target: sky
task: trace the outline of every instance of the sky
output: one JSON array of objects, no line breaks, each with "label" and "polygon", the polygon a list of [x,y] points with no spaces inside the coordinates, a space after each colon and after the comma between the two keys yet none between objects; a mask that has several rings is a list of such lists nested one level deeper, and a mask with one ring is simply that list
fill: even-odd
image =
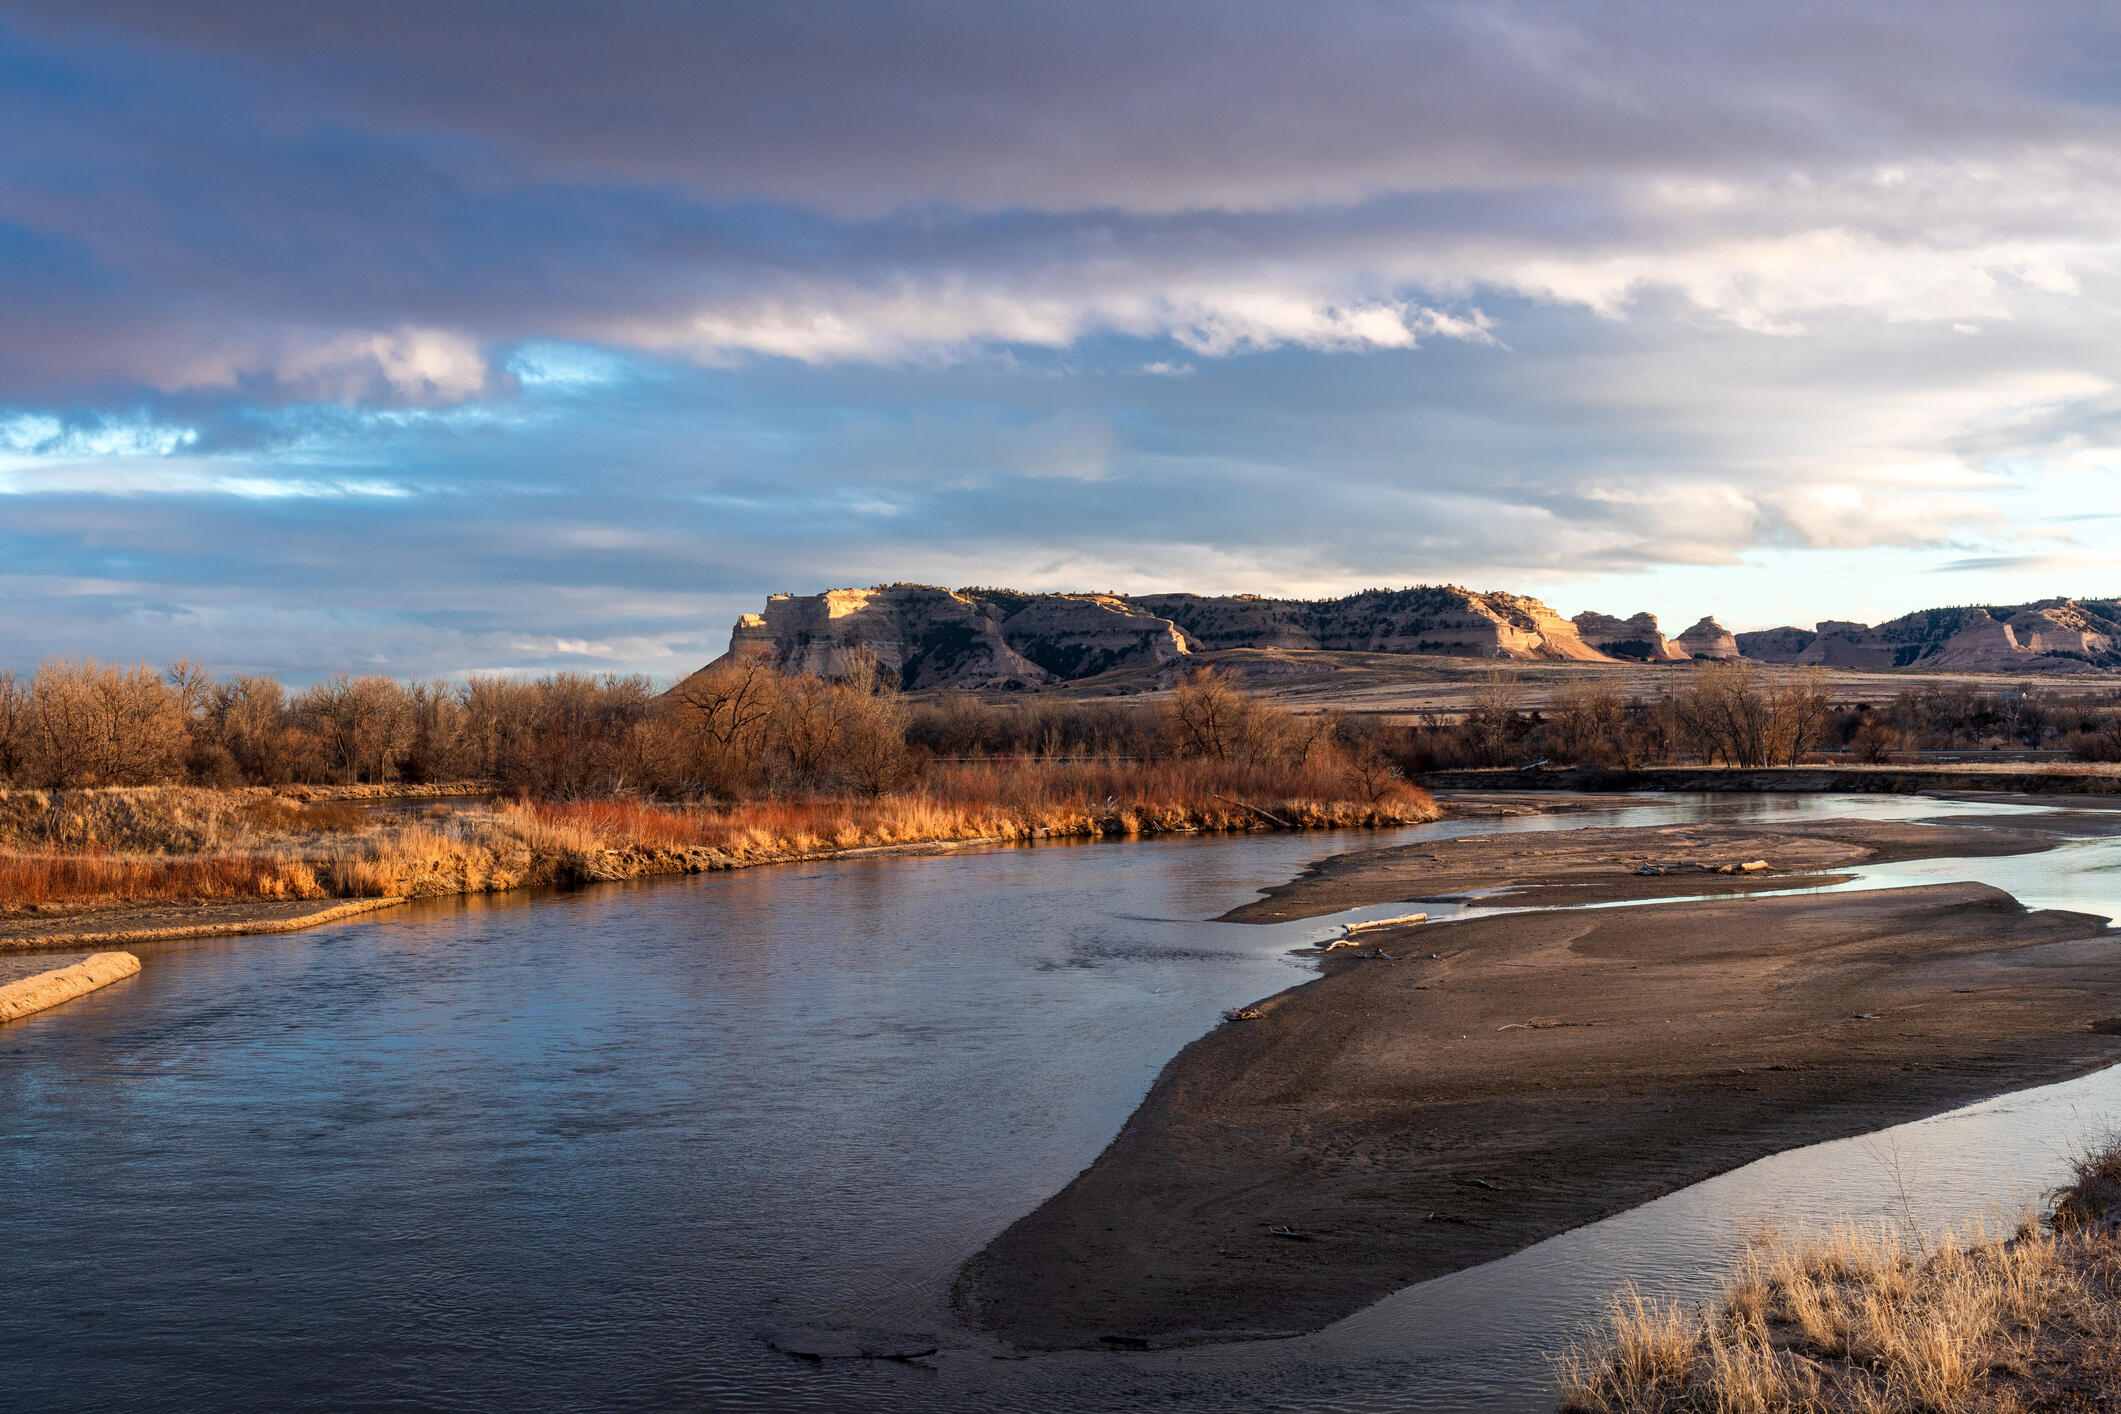
[{"label": "sky", "polygon": [[887,582],[1314,596],[1440,581],[1537,595],[1562,613],[1654,611],[1673,634],[1707,613],[1734,629],[1888,617],[1929,606],[2121,593],[2121,13],[2100,4],[1517,4],[740,0],[379,0],[320,8],[269,1],[0,0],[0,667],[80,655],[282,673],[687,672],[723,650],[732,619],[772,594]]}]

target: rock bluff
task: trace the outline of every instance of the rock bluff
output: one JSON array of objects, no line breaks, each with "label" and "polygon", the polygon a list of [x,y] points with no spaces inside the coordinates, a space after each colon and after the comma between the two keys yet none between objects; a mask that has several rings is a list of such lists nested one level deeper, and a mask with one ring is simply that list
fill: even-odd
[{"label": "rock bluff", "polygon": [[1647,612],[1638,613],[1625,621],[1590,610],[1575,616],[1572,622],[1583,642],[1610,657],[1653,662],[1686,661],[1690,655],[1673,647],[1660,632],[1657,617]]},{"label": "rock bluff", "polygon": [[1785,627],[1736,635],[1743,656],[1762,662],[1859,668],[1920,668],[1983,672],[2083,673],[2121,668],[2121,602],[2056,599],[2018,606],[1974,606],[1924,610],[1874,626],[1848,621],[1822,621],[1813,630]]},{"label": "rock bluff", "polygon": [[1432,655],[1501,660],[1660,664],[1746,659],[1766,663],[1860,669],[1915,668],[1961,672],[2080,673],[2121,670],[2121,601],[2053,599],[2026,605],[1930,609],[1873,626],[1845,620],[1733,634],[1709,616],[1669,640],[1647,611],[1625,619],[1589,610],[1568,621],[1536,598],[1448,585],[1365,591],[1336,599],[1298,600],[1249,595],[1033,593],[990,587],[951,588],[903,583],[769,598],[761,613],[741,615],[731,635],[731,655],[763,654],[784,670],[838,677],[866,653],[909,689],[1026,690],[1125,672],[1114,684],[1130,689],[1165,682],[1194,654],[1241,650]]},{"label": "rock bluff", "polygon": [[909,688],[1026,689],[1127,668],[1163,669],[1200,650],[1266,648],[1451,655],[1501,659],[1607,661],[1607,656],[1583,641],[1575,627],[1535,598],[1447,586],[1368,591],[1336,600],[1307,601],[1241,596],[1070,594],[896,584],[769,598],[762,613],[742,615],[731,634],[730,654],[764,653],[785,670],[832,676],[846,672],[858,651],[866,651]]}]

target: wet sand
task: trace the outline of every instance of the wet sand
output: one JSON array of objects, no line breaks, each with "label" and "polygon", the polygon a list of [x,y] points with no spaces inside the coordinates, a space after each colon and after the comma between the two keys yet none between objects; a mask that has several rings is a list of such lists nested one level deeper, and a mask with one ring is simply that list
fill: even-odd
[{"label": "wet sand", "polygon": [[2033,828],[2041,832],[2076,837],[2103,837],[2121,834],[2121,809],[2105,805],[2082,809],[2076,808],[2043,812],[2035,825],[2028,824],[2028,817],[2021,814],[1977,815],[1959,815],[1948,817],[1950,823],[1969,825],[1992,824],[2015,828]]},{"label": "wet sand", "polygon": [[[1435,839],[1412,845],[1338,855],[1312,865],[1296,879],[1222,915],[1222,922],[1281,922],[1389,902],[1417,902],[1486,893],[1478,902],[1512,905],[1594,903],[1778,890],[1840,881],[1848,876],[1821,872],[1852,865],[1944,856],[1986,857],[2036,852],[2054,847],[2059,831],[1852,820],[1628,827]],[[1757,873],[1719,873],[1763,860],[1769,867]]]},{"label": "wet sand", "polygon": [[973,1323],[1020,1348],[1172,1345],[1315,1330],[1404,1286],[1486,1261],[1778,1150],[1886,1126],[2004,1091],[2065,1078],[2121,1059],[2121,939],[2090,915],[2024,910],[2005,893],[1976,883],[1869,892],[1675,903],[1655,908],[1531,912],[1379,935],[1398,962],[1328,957],[1325,976],[1264,1001],[1258,1019],[1227,1023],[1176,1056],[1108,1150],[1067,1188],[1002,1234],[961,1272],[958,1303]]}]

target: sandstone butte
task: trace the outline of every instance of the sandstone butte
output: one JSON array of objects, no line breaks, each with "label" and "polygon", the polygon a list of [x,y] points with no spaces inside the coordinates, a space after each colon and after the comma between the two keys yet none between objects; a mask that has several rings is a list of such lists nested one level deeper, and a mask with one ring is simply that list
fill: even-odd
[{"label": "sandstone butte", "polygon": [[1447,586],[1367,591],[1338,600],[1304,601],[1249,596],[1067,594],[898,584],[809,595],[774,594],[760,613],[741,616],[732,632],[730,656],[763,653],[782,669],[831,676],[847,671],[857,650],[865,650],[909,688],[1027,689],[1123,669],[1175,672],[1193,655],[1232,647],[1441,655],[1512,660],[1613,661],[1611,656],[1584,642],[1573,625],[1535,598]]},{"label": "sandstone butte", "polygon": [[1688,661],[1691,655],[1673,646],[1661,633],[1655,616],[1643,611],[1624,621],[1592,610],[1575,615],[1572,622],[1583,642],[1609,657],[1655,662]]},{"label": "sandstone butte", "polygon": [[68,966],[40,973],[0,987],[0,1022],[12,1021],[52,1007],[139,972],[141,968],[140,960],[132,953],[119,951],[96,953]]},{"label": "sandstone butte", "polygon": [[1973,606],[1925,610],[1874,626],[1845,621],[1822,621],[1812,630],[1788,627],[1738,634],[1735,641],[1744,657],[1762,662],[1856,668],[1916,667],[1958,671],[2084,673],[2121,668],[2121,602],[2057,599],[2019,606]]},{"label": "sandstone butte", "polygon": [[1025,690],[1131,670],[1130,682],[1169,683],[1195,654],[1234,650],[1388,653],[1522,661],[1680,663],[1701,659],[1860,668],[1909,667],[1967,671],[2070,673],[2121,669],[2121,602],[2057,599],[2024,606],[1927,610],[1875,626],[1840,621],[1733,634],[1709,616],[1669,639],[1649,612],[1622,619],[1589,610],[1568,621],[1534,597],[1445,585],[1368,591],[1332,600],[1296,600],[1247,595],[1057,593],[896,584],[769,597],[762,613],[741,615],[731,635],[730,656],[763,654],[784,671],[841,675],[864,650],[909,689]]}]

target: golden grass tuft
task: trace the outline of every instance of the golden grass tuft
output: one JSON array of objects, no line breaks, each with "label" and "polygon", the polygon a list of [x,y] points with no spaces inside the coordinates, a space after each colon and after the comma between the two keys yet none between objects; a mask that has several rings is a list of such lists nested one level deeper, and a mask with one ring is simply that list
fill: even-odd
[{"label": "golden grass tuft", "polygon": [[[1909,1414],[2121,1407],[2121,1245],[2102,1219],[2044,1230],[2030,1218],[2006,1236],[1977,1225],[1924,1253],[1892,1229],[1844,1226],[1791,1238],[1767,1235],[1748,1243],[1714,1311],[1647,1300],[1629,1287],[1612,1300],[1602,1325],[1568,1348],[1555,1362],[1560,1408],[1578,1414]],[[2111,1148],[2080,1163],[2080,1183],[2063,1192],[2057,1206],[2093,1211],[2079,1189],[2085,1174],[2106,1182],[2121,1163]]]}]

